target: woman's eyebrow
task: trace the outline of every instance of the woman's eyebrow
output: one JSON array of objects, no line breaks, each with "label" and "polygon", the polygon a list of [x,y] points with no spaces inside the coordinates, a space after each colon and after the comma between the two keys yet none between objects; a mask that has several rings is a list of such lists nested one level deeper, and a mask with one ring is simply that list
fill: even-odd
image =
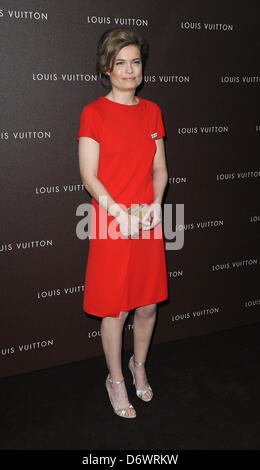
[{"label": "woman's eyebrow", "polygon": [[[125,61],[125,59],[116,59],[116,61],[120,61],[118,60],[122,61]],[[134,60],[141,59],[139,58],[141,57],[137,57],[133,59],[131,60]]]}]

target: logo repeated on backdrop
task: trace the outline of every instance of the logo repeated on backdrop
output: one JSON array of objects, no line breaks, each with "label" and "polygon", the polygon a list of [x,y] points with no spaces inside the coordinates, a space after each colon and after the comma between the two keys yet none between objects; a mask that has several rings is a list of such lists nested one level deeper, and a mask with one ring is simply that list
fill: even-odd
[{"label": "logo repeated on backdrop", "polygon": [[221,312],[221,308],[219,306],[217,307],[209,307],[205,308],[205,307],[201,308],[200,310],[182,313],[178,313],[171,316],[171,322],[178,322],[182,320],[186,320],[199,319],[212,316],[212,317]]},{"label": "logo repeated on backdrop", "polygon": [[24,131],[17,130],[15,131],[7,132],[1,131],[0,134],[0,140],[12,140],[17,141],[26,140],[30,141],[31,140],[36,140],[40,141],[49,140],[52,138],[52,132],[50,131],[45,131],[41,130],[35,131],[28,130]]},{"label": "logo repeated on backdrop", "polygon": [[90,16],[88,15],[86,19],[86,23],[90,23],[96,25],[110,25],[111,29],[113,27],[127,26],[130,27],[148,27],[149,25],[149,21],[148,19],[136,18],[114,17],[106,16],[94,16],[96,15]]},{"label": "logo repeated on backdrop", "polygon": [[206,32],[204,31],[223,32],[232,32],[236,29],[235,28],[233,24],[225,23],[215,23],[201,22],[191,21],[185,20],[187,21],[181,21],[180,24],[180,29],[188,31],[196,31],[200,32],[201,31]]},{"label": "logo repeated on backdrop", "polygon": [[59,288],[55,288],[47,290],[44,290],[37,292],[37,300],[43,300],[51,298],[59,297],[78,294],[82,294],[84,291],[84,285],[79,285],[81,286],[75,286]]},{"label": "logo repeated on backdrop", "polygon": [[[244,22],[244,12],[234,9],[227,22],[226,8],[219,6],[217,17],[213,12],[208,19],[203,8],[190,0],[176,9],[176,0],[167,0],[154,9],[147,0],[136,8],[131,4],[120,5],[120,16],[116,5],[105,2],[99,7],[89,0],[61,9],[59,3],[47,1],[39,8],[12,8],[0,8],[0,21],[6,33],[2,42],[6,52],[2,60],[2,85],[4,90],[0,136],[3,171],[2,191],[3,222],[0,249],[3,272],[7,273],[3,286],[5,315],[0,330],[6,332],[0,337],[1,363],[0,377],[56,363],[56,356],[61,363],[68,360],[67,343],[72,347],[71,358],[80,360],[100,354],[101,329],[98,320],[84,314],[82,308],[85,270],[88,252],[89,209],[83,209],[92,199],[80,179],[76,138],[82,107],[106,92],[100,85],[95,69],[96,41],[105,30],[118,26],[130,28],[147,38],[151,48],[141,96],[157,103],[163,111],[166,133],[165,143],[168,172],[168,183],[163,208],[169,299],[159,307],[162,311],[157,332],[157,342],[218,330],[233,325],[258,321],[260,301],[252,279],[257,276],[259,263],[257,255],[260,214],[256,203],[259,178],[257,139],[260,131],[259,114],[255,106],[260,79],[256,69],[247,70],[245,66],[249,51],[257,56],[257,47],[250,35],[254,22]],[[125,325],[128,346],[132,344],[133,323]],[[234,34],[244,32],[242,41],[234,41]],[[157,138],[157,128],[151,128],[150,139]],[[39,324],[45,333],[42,340],[38,339]],[[250,254],[245,251],[245,239],[250,247]],[[234,310],[229,309],[231,297]]]},{"label": "logo repeated on backdrop", "polygon": [[239,84],[244,85],[259,84],[260,82],[260,76],[256,75],[255,76],[247,75],[243,75],[239,76],[221,76],[220,79],[220,83],[225,84],[235,85]]},{"label": "logo repeated on backdrop", "polygon": [[48,12],[44,11],[44,12],[28,10],[15,10],[10,8],[8,9],[0,9],[0,19],[17,20],[23,20],[27,21],[29,20],[42,21],[47,21],[48,19]]},{"label": "logo repeated on backdrop", "polygon": [[44,350],[46,349],[54,346],[54,339],[50,339],[46,340],[47,339],[38,341],[40,340],[38,340],[27,344],[22,344],[3,347],[0,349],[1,353],[1,357],[7,357],[21,353],[32,353],[40,349]]}]

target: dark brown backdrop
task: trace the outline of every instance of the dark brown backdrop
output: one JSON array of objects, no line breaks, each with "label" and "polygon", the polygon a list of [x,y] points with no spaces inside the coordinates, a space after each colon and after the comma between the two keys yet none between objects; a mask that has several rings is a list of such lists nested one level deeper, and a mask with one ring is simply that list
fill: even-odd
[{"label": "dark brown backdrop", "polygon": [[[92,200],[80,181],[76,138],[81,110],[89,102],[107,93],[98,82],[95,72],[95,56],[97,40],[105,29],[122,24],[140,32],[150,42],[150,56],[140,96],[155,101],[162,108],[167,135],[166,146],[169,180],[164,203],[173,204],[173,224],[177,205],[184,206],[184,246],[178,250],[166,250],[169,291],[169,300],[159,305],[157,323],[153,341],[158,343],[259,321],[259,231],[260,213],[258,201],[259,175],[259,77],[256,59],[259,55],[259,8],[255,2],[227,1],[223,2],[183,0],[142,1],[40,0],[8,1],[0,3],[1,43],[1,114],[0,135],[1,157],[1,298],[0,377],[8,376],[92,357],[103,354],[100,333],[100,319],[85,314],[82,309],[83,287],[89,240],[79,238],[77,228],[84,215],[76,215],[82,204]],[[124,348],[132,348],[132,314],[125,327]]]}]

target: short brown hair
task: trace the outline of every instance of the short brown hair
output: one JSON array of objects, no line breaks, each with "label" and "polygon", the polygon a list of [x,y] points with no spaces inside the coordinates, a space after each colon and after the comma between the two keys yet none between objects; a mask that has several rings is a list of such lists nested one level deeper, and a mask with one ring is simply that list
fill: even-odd
[{"label": "short brown hair", "polygon": [[139,49],[141,57],[142,63],[143,68],[148,57],[149,46],[146,40],[145,40],[137,33],[131,30],[124,28],[114,28],[108,30],[103,33],[98,42],[97,51],[97,56],[96,67],[97,73],[103,85],[107,87],[107,82],[104,81],[105,79],[110,81],[109,76],[105,73],[108,71],[112,71],[115,63],[115,59],[121,49],[126,46],[131,45],[136,45]]}]

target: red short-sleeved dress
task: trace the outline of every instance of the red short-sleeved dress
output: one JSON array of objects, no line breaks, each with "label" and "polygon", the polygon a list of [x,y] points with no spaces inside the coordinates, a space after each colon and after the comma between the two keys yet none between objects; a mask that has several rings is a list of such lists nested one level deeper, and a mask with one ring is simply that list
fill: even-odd
[{"label": "red short-sleeved dress", "polygon": [[[89,248],[86,269],[83,302],[83,310],[87,313],[101,317],[119,317],[120,311],[128,311],[138,307],[162,301],[168,298],[167,276],[162,222],[151,230],[141,230],[138,238],[126,238],[121,235],[117,221],[92,196]],[[141,203],[151,204],[153,200],[153,160],[156,150],[156,139],[162,138],[165,134],[160,107],[156,103],[139,97],[137,105],[127,105],[114,102],[102,96],[84,107],[80,117],[80,126],[77,137],[84,136],[92,138],[100,144],[99,155],[98,177],[116,203],[124,208]]]}]

